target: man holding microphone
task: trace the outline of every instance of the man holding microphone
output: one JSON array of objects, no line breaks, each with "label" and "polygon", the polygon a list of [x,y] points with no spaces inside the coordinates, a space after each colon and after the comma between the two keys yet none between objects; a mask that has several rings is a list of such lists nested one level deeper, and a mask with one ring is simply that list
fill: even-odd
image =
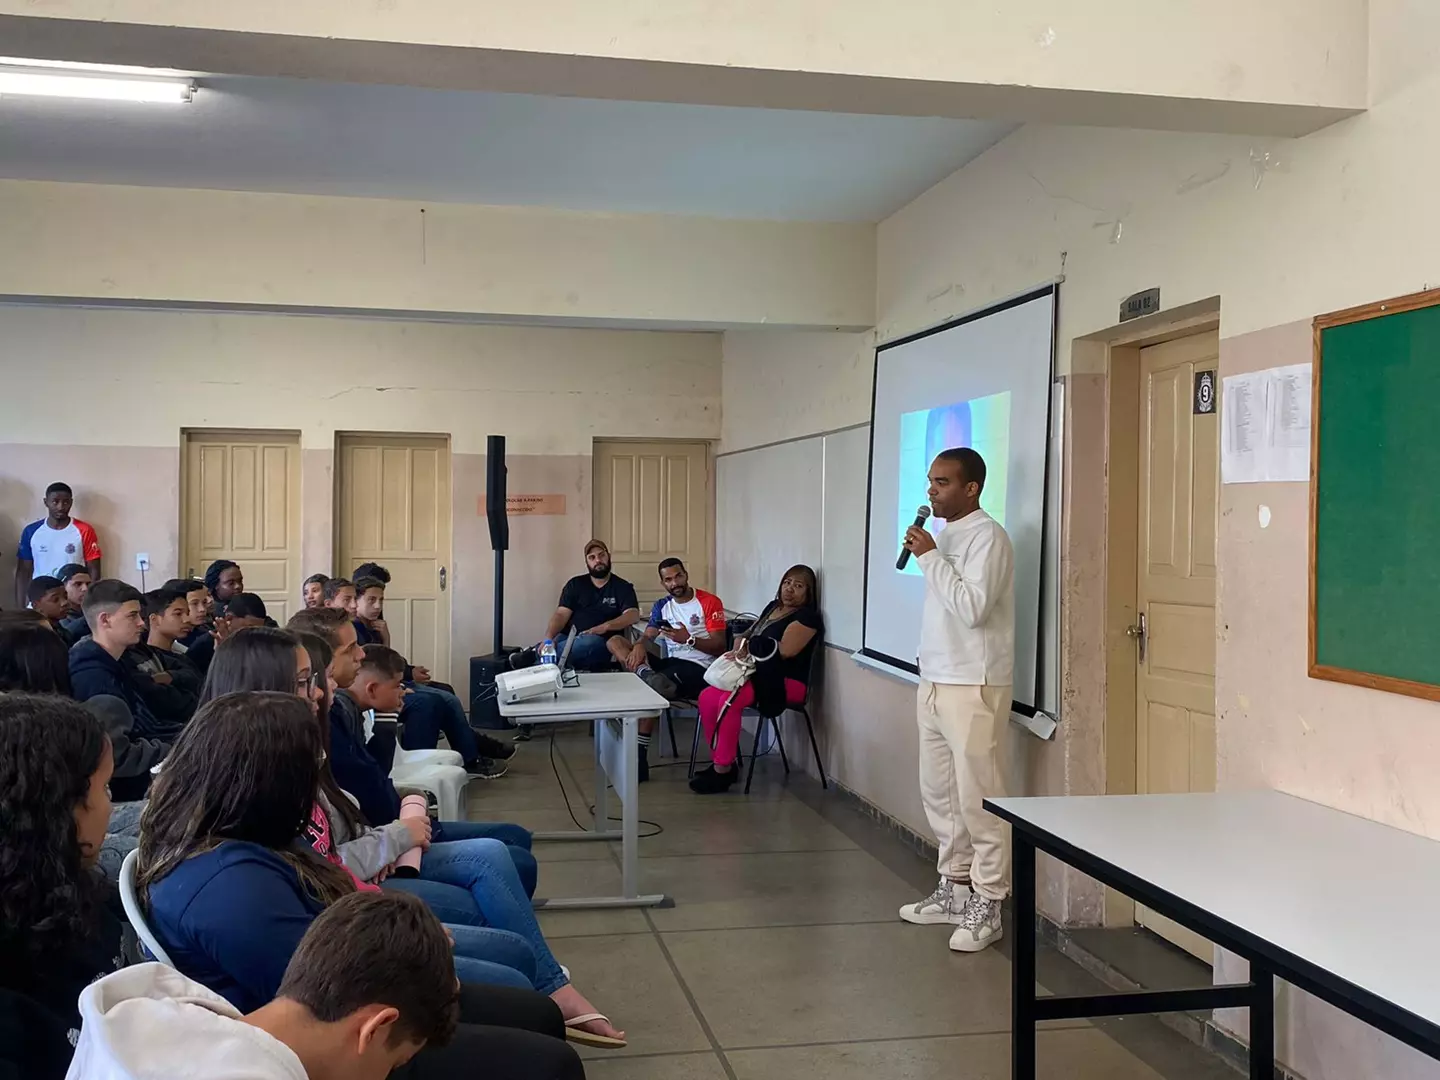
[{"label": "man holding microphone", "polygon": [[955,924],[949,945],[953,951],[978,952],[1001,938],[1001,903],[1008,894],[1008,856],[1002,822],[982,808],[983,798],[1003,794],[997,748],[1010,712],[1013,676],[1014,638],[1013,548],[1007,533],[978,505],[986,476],[985,462],[975,450],[966,447],[942,451],[930,466],[928,496],[935,515],[947,523],[936,537],[917,525],[908,528],[903,546],[917,558],[926,586],[918,660],[921,678],[917,701],[920,788],[927,817],[939,845],[939,884],[933,895],[900,909],[901,918],[913,924]]}]

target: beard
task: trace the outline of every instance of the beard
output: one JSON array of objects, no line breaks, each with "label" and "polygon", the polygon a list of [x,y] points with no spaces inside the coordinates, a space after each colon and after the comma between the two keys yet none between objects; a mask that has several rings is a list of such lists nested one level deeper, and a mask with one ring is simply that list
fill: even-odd
[{"label": "beard", "polygon": [[590,575],[594,578],[603,580],[609,576],[611,572],[611,564],[607,562],[590,568]]}]

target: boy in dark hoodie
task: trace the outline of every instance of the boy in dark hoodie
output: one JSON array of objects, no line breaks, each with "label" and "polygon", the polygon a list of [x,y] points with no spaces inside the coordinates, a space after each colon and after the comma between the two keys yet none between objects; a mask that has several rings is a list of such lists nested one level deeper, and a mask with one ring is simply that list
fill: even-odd
[{"label": "boy in dark hoodie", "polygon": [[199,669],[185,657],[173,651],[174,642],[189,629],[189,609],[185,593],[178,588],[162,588],[143,595],[142,616],[148,628],[148,638],[135,646],[127,649],[122,659],[128,669],[131,682],[152,713],[163,723],[182,725],[189,720],[197,708],[203,677]]},{"label": "boy in dark hoodie", "polygon": [[72,688],[76,698],[83,702],[100,695],[118,696],[128,706],[135,719],[135,733],[142,737],[172,741],[180,731],[180,725],[163,723],[156,718],[138,692],[122,659],[127,649],[139,644],[145,629],[141,613],[142,595],[132,586],[119,580],[107,579],[92,584],[82,606],[92,636],[71,648],[69,663]]}]

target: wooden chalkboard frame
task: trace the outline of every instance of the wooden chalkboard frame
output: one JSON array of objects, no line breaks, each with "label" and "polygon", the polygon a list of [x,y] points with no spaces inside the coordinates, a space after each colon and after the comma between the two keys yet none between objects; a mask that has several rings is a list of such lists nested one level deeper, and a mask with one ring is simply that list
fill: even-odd
[{"label": "wooden chalkboard frame", "polygon": [[1312,411],[1309,486],[1309,520],[1308,675],[1313,678],[1338,682],[1440,702],[1440,685],[1431,684],[1317,663],[1317,531],[1319,496],[1319,454],[1320,444],[1323,332],[1333,327],[1395,315],[1429,307],[1440,305],[1440,287],[1317,316],[1313,322]]}]

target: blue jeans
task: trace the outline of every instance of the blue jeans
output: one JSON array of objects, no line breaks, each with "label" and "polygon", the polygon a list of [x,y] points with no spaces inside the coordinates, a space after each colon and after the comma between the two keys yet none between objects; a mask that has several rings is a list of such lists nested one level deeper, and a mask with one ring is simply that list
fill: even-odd
[{"label": "blue jeans", "polygon": [[[615,659],[609,651],[606,637],[596,634],[582,633],[577,637],[569,659],[570,666],[581,671],[601,672],[610,670],[615,663]],[[563,634],[554,640],[557,659],[564,655],[568,634]]]},{"label": "blue jeans", "polygon": [[433,842],[437,844],[461,842],[474,839],[498,839],[507,846],[527,896],[534,897],[538,879],[538,865],[532,853],[533,838],[530,831],[516,824],[500,822],[447,821],[434,823]]},{"label": "blue jeans", "polygon": [[462,704],[454,694],[422,684],[414,684],[411,693],[406,695],[400,716],[403,726],[401,745],[406,750],[433,749],[438,745],[439,734],[443,731],[451,748],[460,754],[466,763],[473,762],[479,755],[478,744]]},{"label": "blue jeans", "polygon": [[491,839],[478,839],[456,844],[433,844],[422,856],[421,871],[424,879],[469,891],[485,925],[519,934],[532,948],[536,962],[535,990],[548,995],[568,982],[550,950],[538,925],[530,899],[524,889],[508,851],[502,841]]},{"label": "blue jeans", "polygon": [[446,924],[454,939],[454,956],[457,976],[464,982],[509,986],[532,991],[535,985],[536,967],[534,952],[524,938],[514,933],[496,928],[467,925]]}]

